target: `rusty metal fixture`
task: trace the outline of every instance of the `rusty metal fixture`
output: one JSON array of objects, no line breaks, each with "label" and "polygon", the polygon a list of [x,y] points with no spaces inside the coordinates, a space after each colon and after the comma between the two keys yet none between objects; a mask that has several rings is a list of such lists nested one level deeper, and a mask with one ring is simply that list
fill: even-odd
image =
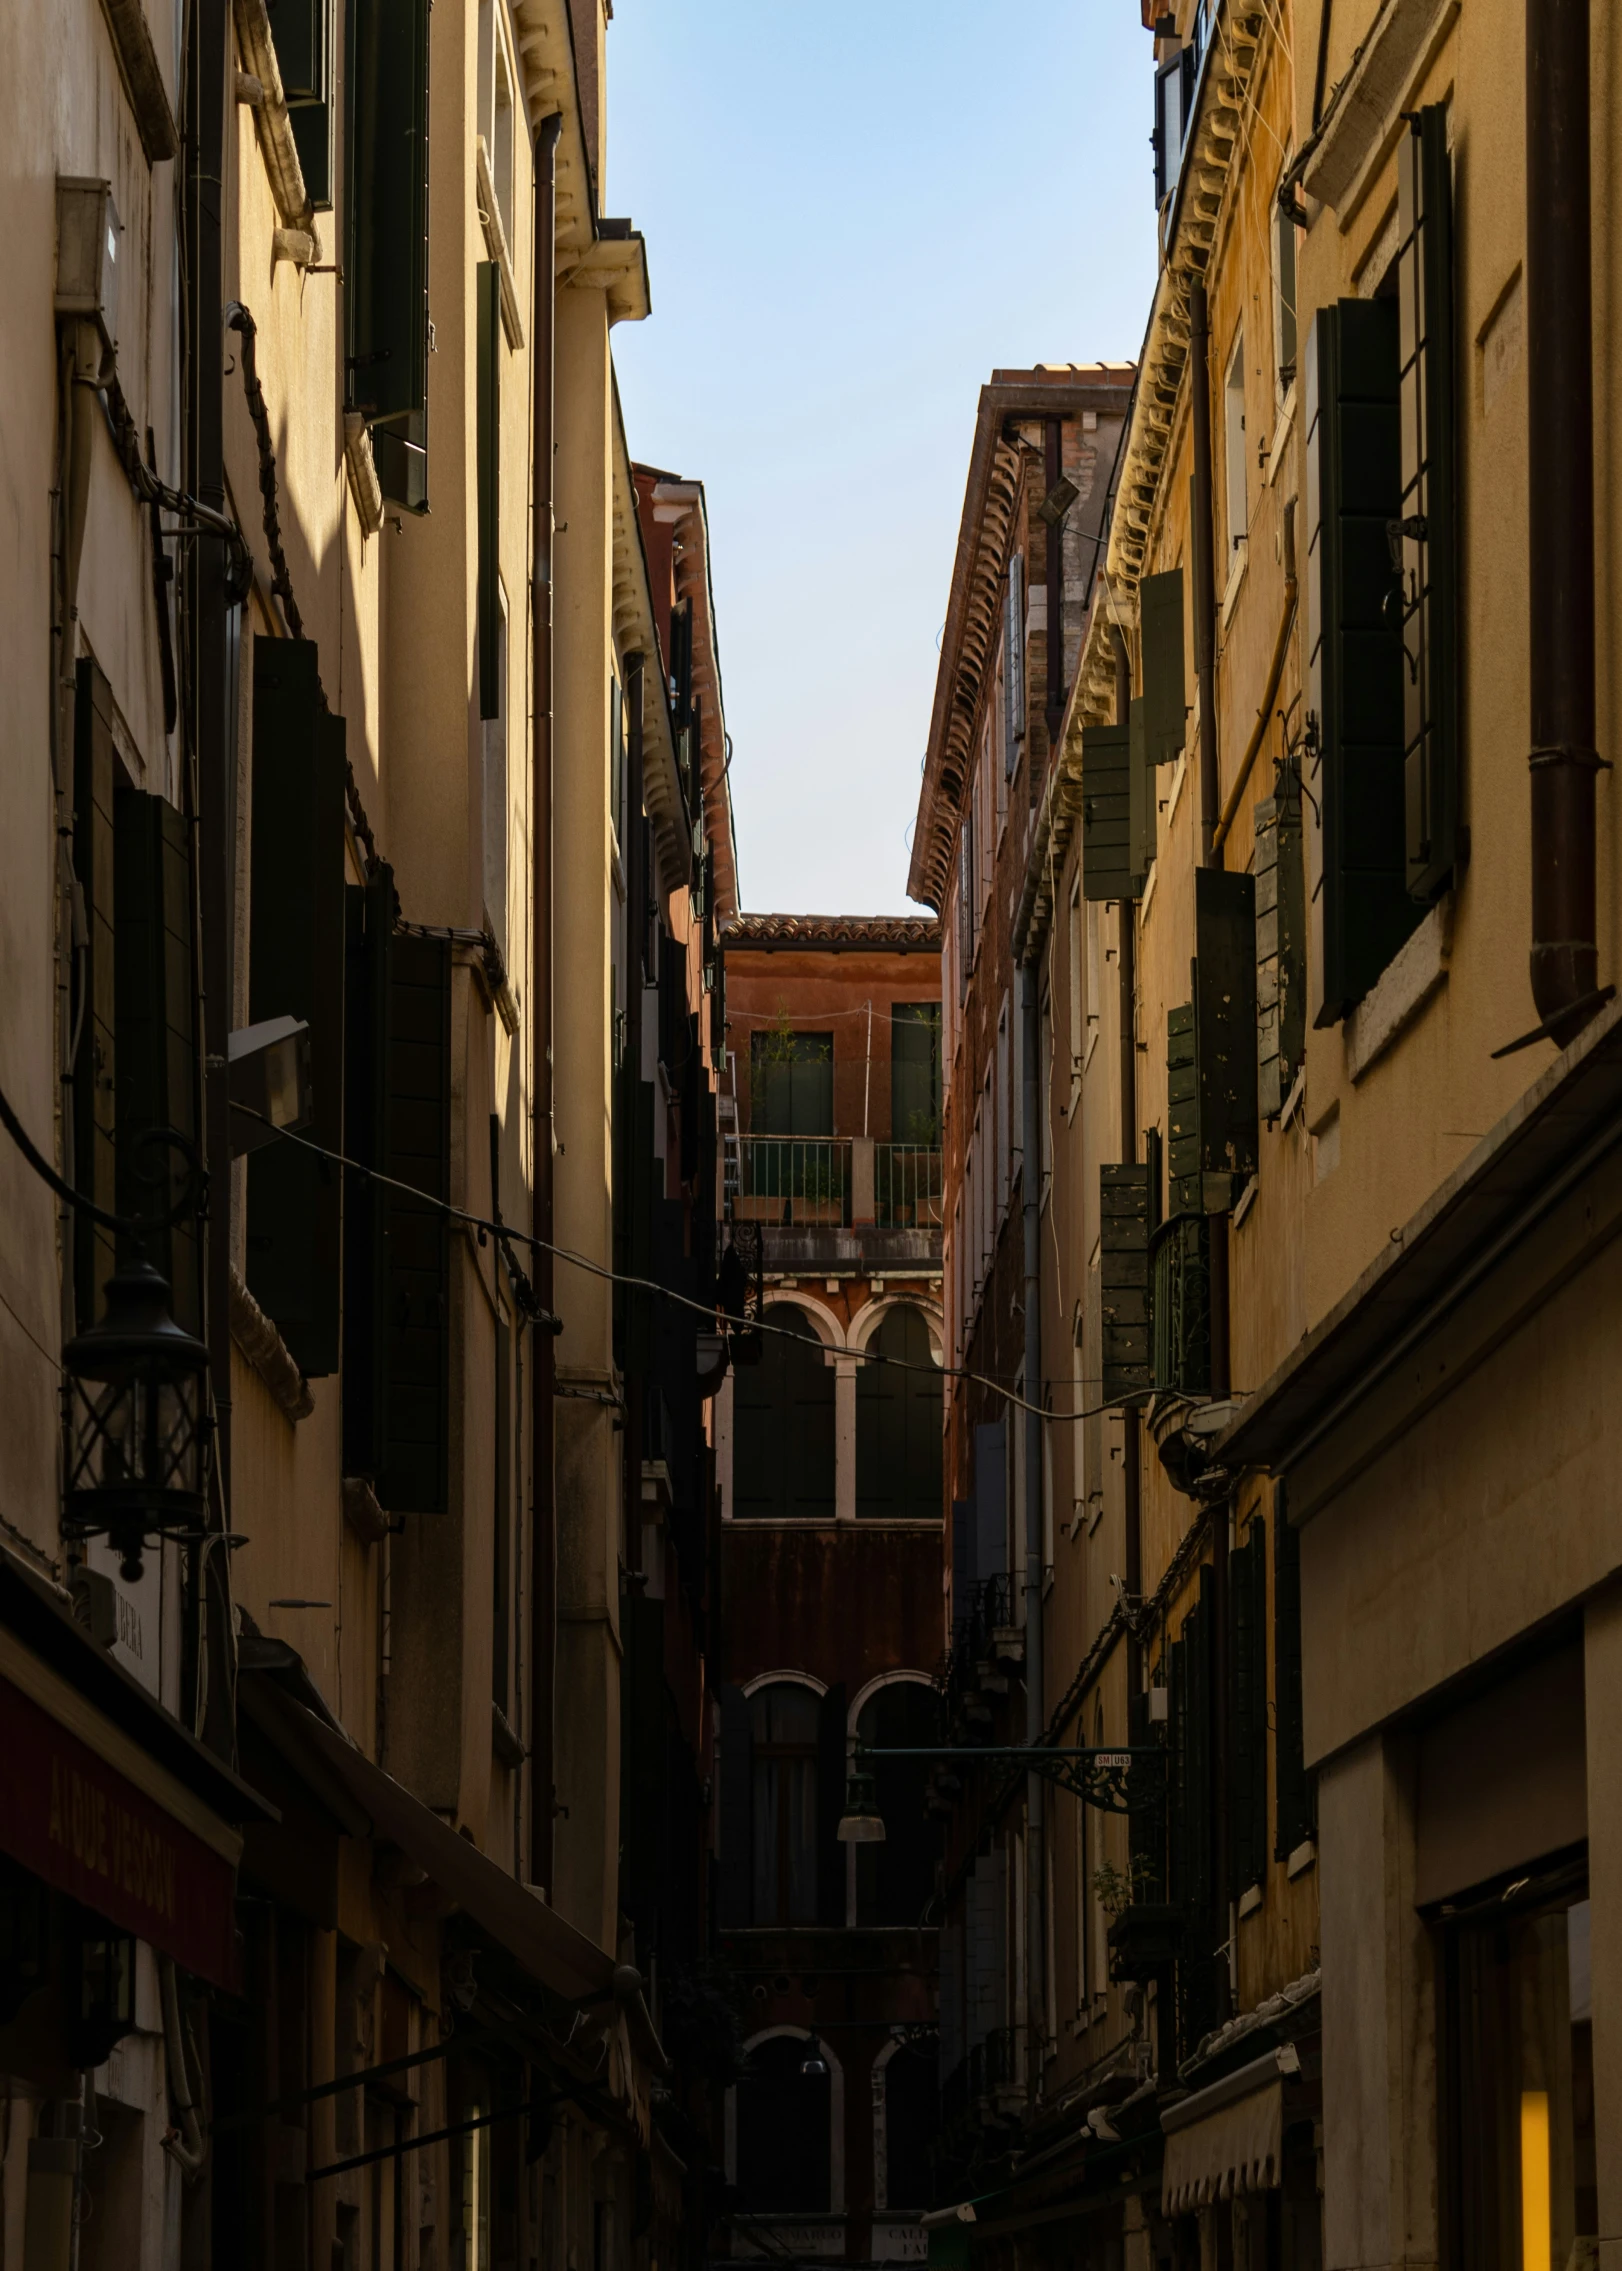
[{"label": "rusty metal fixture", "polygon": [[1189,299],[1190,340],[1188,357],[1193,459],[1190,541],[1194,656],[1199,706],[1199,763],[1202,865],[1221,864],[1214,844],[1221,802],[1215,699],[1215,597],[1209,310],[1205,285],[1194,284]]},{"label": "rusty metal fixture", "polygon": [[1537,1010],[1557,1045],[1568,1044],[1597,1008],[1595,777],[1601,762],[1596,749],[1589,0],[1528,0],[1526,108],[1528,369],[1532,391],[1529,420],[1528,608],[1531,752],[1532,921],[1531,986]]}]

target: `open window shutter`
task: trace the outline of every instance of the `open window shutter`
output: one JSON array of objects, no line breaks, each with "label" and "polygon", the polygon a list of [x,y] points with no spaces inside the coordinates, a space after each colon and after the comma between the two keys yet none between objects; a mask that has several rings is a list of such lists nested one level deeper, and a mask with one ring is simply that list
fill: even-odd
[{"label": "open window shutter", "polygon": [[[450,1243],[447,1218],[434,1206],[392,1188],[384,1193],[384,1449],[377,1494],[391,1513],[444,1513],[448,1508]],[[449,1199],[450,941],[397,934],[392,940],[381,1161],[386,1175],[433,1200]]]},{"label": "open window shutter", "polygon": [[1266,1538],[1264,1522],[1259,1517],[1249,1526],[1244,1544],[1234,1549],[1230,1557],[1231,1649],[1230,1883],[1227,1897],[1236,1899],[1264,1876],[1266,1856]]},{"label": "open window shutter", "polygon": [[[263,638],[254,641],[252,864],[249,990],[250,1023],[288,1014],[309,1022],[314,1113],[309,1138],[332,1152],[341,1148],[344,931],[344,726],[323,708],[315,643]],[[246,1240],[247,1284],[305,1374],[317,1377],[339,1368],[339,1168],[297,1145],[266,1145],[249,1157]]]},{"label": "open window shutter", "polygon": [[719,1798],[720,1802],[717,1922],[722,1930],[746,1929],[752,1924],[753,1814],[753,1754],[750,1703],[738,1687],[722,1684],[717,1691],[720,1720]]},{"label": "open window shutter", "polygon": [[1156,772],[1149,758],[1146,725],[1146,699],[1134,696],[1129,707],[1129,801],[1130,874],[1133,898],[1141,897],[1156,856],[1157,836]]},{"label": "open window shutter", "polygon": [[1255,886],[1252,875],[1203,867],[1195,872],[1196,953],[1193,974],[1201,1172],[1204,1177],[1203,1202],[1206,1211],[1226,1211],[1257,1166],[1259,1137],[1257,1068]]},{"label": "open window shutter", "polygon": [[1015,554],[1010,557],[1005,593],[1004,656],[1005,742],[1007,775],[1011,778],[1018,760],[1018,747],[1026,732],[1024,629],[1025,613],[1023,554]]},{"label": "open window shutter", "polygon": [[503,346],[499,265],[490,261],[476,267],[476,408],[478,548],[477,638],[480,718],[495,719],[502,714],[499,543],[500,450],[500,381]]},{"label": "open window shutter", "polygon": [[1186,695],[1182,569],[1178,568],[1143,578],[1139,587],[1141,661],[1148,760],[1153,767],[1173,761],[1184,747],[1186,736]]},{"label": "open window shutter", "polygon": [[[187,823],[179,811],[160,796],[123,790],[115,796],[115,878],[117,965],[115,981],[118,1157],[117,1210],[127,1216],[153,1212],[178,1198],[188,1172],[182,1155],[171,1147],[138,1144],[143,1131],[170,1129],[195,1142],[197,1131],[197,1071]],[[146,1257],[169,1281],[176,1321],[196,1333],[203,1317],[196,1225],[190,1219],[144,1238]]]},{"label": "open window shutter", "polygon": [[[1166,1787],[1163,1779],[1150,1783],[1147,1792],[1141,1791],[1128,1820],[1128,1842],[1133,1875],[1133,1902],[1158,1904],[1166,1899]],[[1134,1749],[1152,1749],[1157,1737],[1149,1716],[1149,1695],[1141,1690],[1128,1695],[1128,1742]]]},{"label": "open window shutter", "polygon": [[1432,900],[1453,874],[1459,815],[1458,694],[1458,612],[1455,480],[1457,393],[1454,346],[1452,191],[1445,105],[1431,105],[1413,115],[1399,150],[1399,258],[1398,281],[1402,453],[1401,548],[1403,601],[1406,876],[1409,893],[1420,902]]},{"label": "open window shutter", "polygon": [[1198,1074],[1196,1059],[1194,1006],[1192,1002],[1169,1010],[1167,1020],[1169,1213],[1174,1214],[1203,1211]]},{"label": "open window shutter", "polygon": [[[345,1169],[343,1183],[342,1457],[345,1474],[378,1479],[383,1463],[385,1408],[384,1188],[357,1172]],[[360,1166],[381,1166],[391,952],[395,905],[392,870],[381,864],[366,885],[345,888],[344,1154]]]},{"label": "open window shutter", "polygon": [[1116,1406],[1136,1400],[1153,1388],[1149,1301],[1149,1170],[1146,1165],[1103,1165],[1100,1169],[1100,1261],[1102,1308],[1102,1402]]},{"label": "open window shutter", "polygon": [[1255,806],[1253,875],[1255,880],[1258,1085],[1258,1107],[1262,1119],[1278,1118],[1305,1060],[1306,906],[1299,782],[1292,772],[1285,772],[1274,795]]},{"label": "open window shutter", "polygon": [[[118,1173],[116,1150],[115,760],[112,733],[113,704],[108,680],[88,656],[76,664],[73,859],[86,922],[81,1029],[73,1076],[75,1187],[105,1211],[117,1211]],[[102,1313],[104,1285],[116,1266],[114,1234],[80,1214],[74,1226],[75,1293],[80,1329]]]},{"label": "open window shutter", "polygon": [[1404,661],[1388,532],[1401,503],[1397,306],[1391,300],[1345,300],[1318,311],[1308,340],[1306,394],[1307,457],[1309,705],[1318,735],[1322,843],[1320,1027],[1335,1023],[1361,998],[1412,930],[1419,911],[1407,888],[1403,779]]},{"label": "open window shutter", "polygon": [[349,10],[348,106],[348,247],[344,282],[348,402],[368,417],[383,494],[416,510],[426,509],[426,441],[428,312],[428,85],[430,0],[353,0]]},{"label": "open window shutter", "polygon": [[1088,726],[1083,732],[1083,830],[1082,853],[1084,897],[1090,901],[1122,900],[1139,896],[1131,872],[1131,795],[1129,727]]},{"label": "open window shutter", "polygon": [[847,1690],[843,1682],[832,1685],[820,1700],[818,1714],[818,1799],[817,1822],[818,1884],[817,1912],[819,1923],[826,1927],[844,1927],[847,1910],[847,1870],[845,1846],[836,1838],[837,1825],[844,1810],[847,1766]]},{"label": "open window shutter", "polygon": [[329,52],[330,10],[327,0],[272,0],[271,21],[277,63],[290,116],[291,127],[310,201],[318,209],[332,204],[332,153],[331,58]]},{"label": "open window shutter", "polygon": [[1282,1483],[1274,1489],[1274,1589],[1276,1858],[1284,1862],[1314,1831],[1313,1782],[1304,1763],[1299,1534],[1288,1518]]}]

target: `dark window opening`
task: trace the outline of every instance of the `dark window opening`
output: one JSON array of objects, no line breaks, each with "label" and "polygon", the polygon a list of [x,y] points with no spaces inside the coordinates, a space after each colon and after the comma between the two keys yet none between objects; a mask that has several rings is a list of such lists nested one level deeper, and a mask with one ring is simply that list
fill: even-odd
[{"label": "dark window opening", "polygon": [[819,1701],[814,1693],[794,1684],[761,1688],[750,1698],[753,1774],[753,1914],[756,1925],[815,1923],[818,1910],[818,1839]]},{"label": "dark window opening", "polygon": [[[859,1926],[914,1926],[933,1892],[941,1846],[941,1823],[925,1813],[926,1759],[880,1759],[873,1762],[876,1801],[886,1827],[885,1841],[857,1845],[857,1922]],[[919,1748],[940,1740],[940,1725],[937,1692],[923,1680],[899,1680],[876,1691],[858,1714],[858,1742],[880,1748]],[[891,2194],[891,2205],[913,2205]]]},{"label": "dark window opening", "polygon": [[943,1517],[942,1475],[943,1377],[933,1359],[927,1322],[917,1309],[902,1306],[886,1314],[868,1346],[880,1361],[864,1363],[857,1374],[857,1514],[860,1519],[939,1519]]},{"label": "dark window opening", "polygon": [[810,2077],[800,2072],[806,2058],[806,2041],[797,2035],[773,2037],[753,2047],[745,2074],[737,2086],[737,2179],[739,2203],[744,2212],[828,2213],[830,2205],[831,2080],[828,2074]]},{"label": "dark window opening", "polygon": [[835,1377],[812,1327],[802,1311],[780,1305],[772,1307],[761,1362],[735,1374],[733,1514],[739,1519],[782,1518],[833,1520],[835,1508]]}]

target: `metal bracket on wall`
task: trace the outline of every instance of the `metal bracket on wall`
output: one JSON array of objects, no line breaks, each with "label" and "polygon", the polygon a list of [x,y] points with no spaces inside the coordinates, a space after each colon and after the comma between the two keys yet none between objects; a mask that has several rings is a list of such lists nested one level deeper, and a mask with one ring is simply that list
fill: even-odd
[{"label": "metal bracket on wall", "polygon": [[873,1747],[857,1744],[853,1764],[861,1771],[870,1761],[900,1759],[1000,1762],[1037,1773],[1098,1810],[1127,1813],[1152,1809],[1162,1794],[1166,1752],[1158,1745],[1106,1749],[1098,1747],[1066,1748],[1055,1746],[928,1746],[920,1748]]}]

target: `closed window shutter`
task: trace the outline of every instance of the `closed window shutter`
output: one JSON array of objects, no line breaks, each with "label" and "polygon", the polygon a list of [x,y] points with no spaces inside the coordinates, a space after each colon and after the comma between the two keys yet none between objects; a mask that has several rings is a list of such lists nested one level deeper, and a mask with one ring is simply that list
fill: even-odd
[{"label": "closed window shutter", "polygon": [[[346,1169],[343,1180],[342,1456],[345,1474],[379,1478],[384,1463],[385,1389],[384,1187],[363,1175]],[[381,1167],[390,976],[396,906],[392,871],[381,864],[367,885],[347,887],[345,897],[344,1154],[359,1167]]]},{"label": "closed window shutter", "polygon": [[816,1839],[817,1867],[817,1917],[823,1927],[844,1927],[847,1911],[847,1880],[846,1847],[837,1839],[837,1825],[844,1810],[847,1766],[847,1690],[843,1682],[832,1685],[820,1700],[818,1709],[817,1808]]},{"label": "closed window shutter", "polygon": [[[653,1213],[659,1164],[654,1155],[655,1085],[635,1077],[635,1068],[626,1064],[620,1072],[620,1109],[617,1113],[616,1208],[621,1270],[628,1276],[646,1280],[653,1277]],[[637,1377],[646,1372],[651,1353],[651,1295],[629,1286],[615,1290],[624,1368]]]},{"label": "closed window shutter", "polygon": [[1153,1383],[1149,1298],[1150,1168],[1146,1165],[1105,1165],[1100,1168],[1100,1232],[1102,1402],[1109,1406],[1135,1402],[1151,1390]]},{"label": "closed window shutter", "polygon": [[1293,773],[1286,771],[1273,797],[1260,801],[1255,809],[1253,874],[1255,880],[1258,1085],[1258,1109],[1263,1120],[1279,1117],[1305,1059],[1306,901],[1302,840],[1300,783]]},{"label": "closed window shutter", "polygon": [[1123,900],[1140,896],[1142,887],[1135,887],[1131,870],[1131,791],[1130,736],[1128,727],[1088,726],[1083,732],[1082,859],[1084,897],[1089,901]]},{"label": "closed window shutter", "polygon": [[1419,912],[1407,888],[1404,803],[1404,664],[1388,529],[1401,508],[1401,462],[1397,309],[1393,300],[1345,300],[1317,311],[1308,340],[1306,390],[1309,706],[1316,728],[1322,858],[1319,1026],[1332,1025],[1360,1000],[1412,930]]},{"label": "closed window shutter", "polygon": [[1182,570],[1178,568],[1143,578],[1139,587],[1141,661],[1148,759],[1152,766],[1172,762],[1183,749],[1186,737],[1186,693]]},{"label": "closed window shutter", "polygon": [[274,0],[272,11],[276,59],[310,204],[325,209],[332,204],[332,134],[330,33],[331,15],[329,0]]},{"label": "closed window shutter", "polygon": [[1284,1862],[1305,1841],[1315,1834],[1314,1784],[1304,1762],[1299,1544],[1299,1533],[1288,1519],[1281,1483],[1274,1490],[1274,1586],[1276,1858]]},{"label": "closed window shutter", "polygon": [[1141,897],[1156,856],[1157,838],[1156,772],[1149,756],[1146,719],[1147,706],[1145,698],[1134,697],[1129,709],[1129,820],[1131,896]]},{"label": "closed window shutter", "polygon": [[389,1188],[384,1194],[384,1452],[377,1495],[393,1513],[444,1513],[449,1507],[450,1250],[448,1220],[433,1201],[449,1200],[449,1133],[451,960],[449,940],[397,934],[391,943],[382,1171],[424,1198]]},{"label": "closed window shutter", "polygon": [[722,1930],[747,1929],[753,1922],[753,1746],[749,1701],[738,1687],[722,1684],[717,1690],[720,1720],[719,1797],[720,1801],[717,1923]]},{"label": "closed window shutter", "polygon": [[1259,1153],[1257,1067],[1255,882],[1252,875],[1205,867],[1195,871],[1194,1030],[1198,1093],[1200,1167],[1205,1211],[1226,1211],[1257,1166]]},{"label": "closed window shutter", "polygon": [[[344,918],[344,723],[324,709],[314,642],[260,638],[254,642],[254,682],[249,1019],[253,1024],[287,1014],[309,1025],[313,1108],[309,1139],[332,1153],[341,1149],[342,1113]],[[341,1216],[339,1168],[296,1144],[263,1145],[247,1162],[246,1276],[248,1287],[307,1376],[337,1372],[340,1340],[339,1267]]]},{"label": "closed window shutter", "polygon": [[502,714],[499,537],[500,455],[500,383],[503,342],[499,266],[483,262],[476,267],[476,409],[478,578],[477,623],[480,717],[493,720]]},{"label": "closed window shutter", "polygon": [[1450,879],[1456,858],[1459,815],[1458,694],[1458,611],[1455,482],[1457,387],[1455,366],[1451,171],[1445,105],[1432,105],[1412,116],[1399,151],[1399,268],[1402,441],[1401,549],[1405,670],[1404,752],[1407,886],[1416,901],[1431,901]]},{"label": "closed window shutter", "polygon": [[[197,1069],[187,824],[181,813],[159,796],[123,790],[115,796],[116,1034],[117,1207],[123,1215],[152,1214],[179,1197],[188,1172],[183,1155],[171,1147],[139,1144],[144,1131],[169,1129],[194,1142],[197,1135]],[[202,1315],[199,1247],[195,1222],[188,1217],[170,1228],[144,1235],[145,1256],[170,1283],[173,1315],[188,1331],[199,1332]]]},{"label": "closed window shutter", "polygon": [[1167,1021],[1169,1214],[1174,1215],[1203,1211],[1202,1194],[1199,1096],[1194,1006],[1192,1002],[1168,1010]]},{"label": "closed window shutter", "polygon": [[1236,1899],[1264,1877],[1266,1853],[1266,1546],[1264,1522],[1259,1517],[1249,1526],[1244,1543],[1230,1555],[1231,1675],[1230,1898]]},{"label": "closed window shutter", "polygon": [[1011,778],[1017,763],[1019,743],[1025,738],[1026,726],[1025,662],[1024,649],[1024,556],[1015,553],[1010,560],[1005,594],[1004,669],[1006,772]]},{"label": "closed window shutter", "polygon": [[383,494],[415,510],[425,510],[428,318],[428,84],[430,0],[352,0],[349,13],[347,153],[348,167],[348,243],[343,284],[348,402],[368,417]]},{"label": "closed window shutter", "polygon": [[1215,1951],[1224,1934],[1219,1928],[1214,1870],[1214,1802],[1212,1638],[1212,1572],[1207,1564],[1200,1571],[1200,1600],[1184,1621],[1186,1720],[1183,1769],[1184,1879],[1180,1902],[1185,1911],[1186,1953],[1178,1965],[1179,2029],[1185,2052],[1206,2032],[1217,2015],[1219,1970],[1225,1970],[1225,1959]]},{"label": "closed window shutter", "polygon": [[[113,704],[108,680],[89,657],[78,660],[75,683],[74,812],[73,856],[75,877],[83,900],[86,936],[80,979],[80,1035],[73,1070],[74,1186],[104,1211],[117,1211],[118,1169],[116,1145],[115,760],[112,732]],[[104,1287],[116,1265],[114,1233],[80,1213],[74,1224],[75,1294],[79,1326],[83,1329],[102,1313]]]}]

